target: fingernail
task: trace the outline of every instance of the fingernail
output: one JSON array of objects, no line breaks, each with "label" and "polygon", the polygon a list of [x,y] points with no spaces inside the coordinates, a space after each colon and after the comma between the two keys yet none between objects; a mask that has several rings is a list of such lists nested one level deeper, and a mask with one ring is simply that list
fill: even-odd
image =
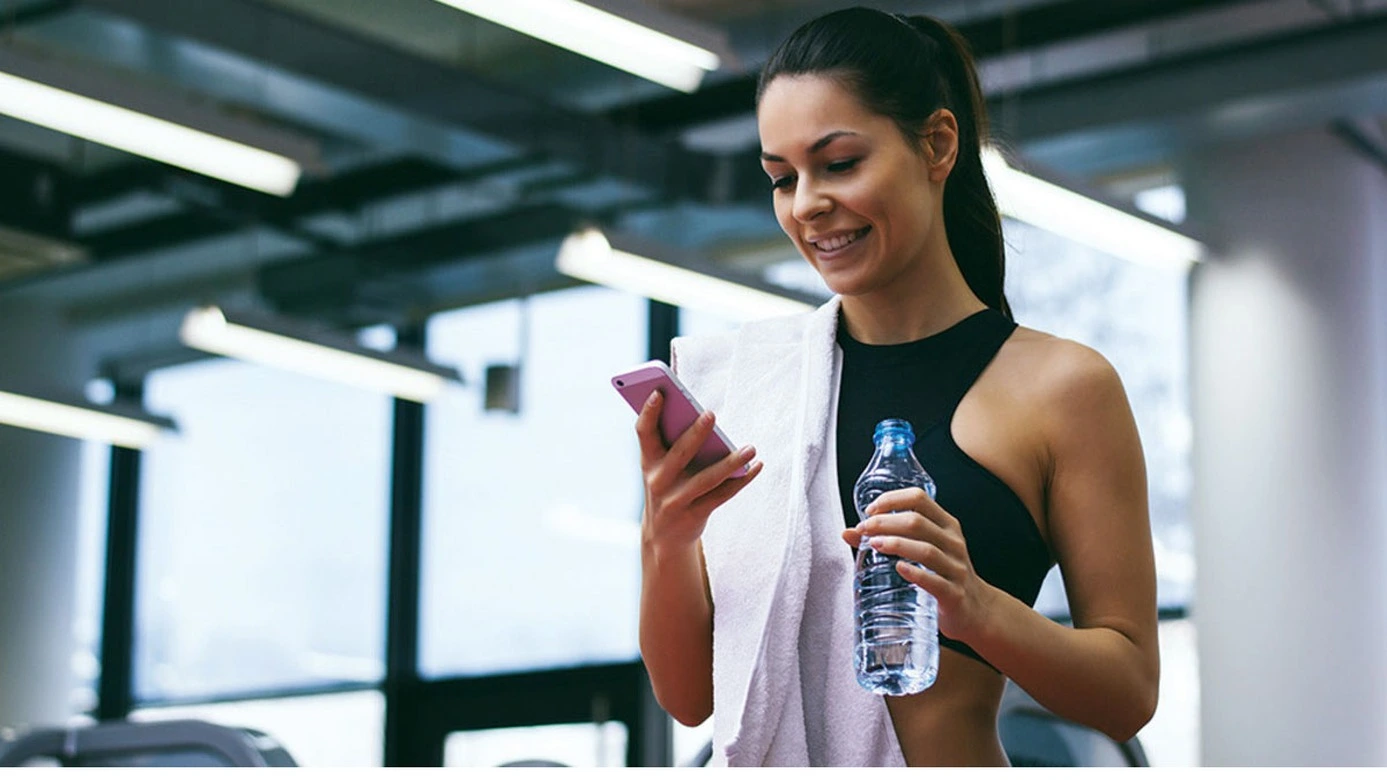
[{"label": "fingernail", "polygon": [[880,549],[885,544],[887,537],[872,536],[868,540],[868,544],[874,549]]},{"label": "fingernail", "polygon": [[646,401],[646,406],[653,406],[657,404],[661,397],[659,391],[652,391],[652,392]]},{"label": "fingernail", "polygon": [[738,453],[739,457],[746,459],[753,457],[756,451],[754,446],[750,445],[746,445],[741,448]]}]

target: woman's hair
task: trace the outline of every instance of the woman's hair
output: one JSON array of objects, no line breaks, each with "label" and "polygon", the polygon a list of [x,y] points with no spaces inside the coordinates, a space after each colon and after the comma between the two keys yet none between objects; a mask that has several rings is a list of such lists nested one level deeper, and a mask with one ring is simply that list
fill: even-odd
[{"label": "woman's hair", "polygon": [[868,110],[893,120],[909,143],[919,152],[926,121],[940,108],[949,109],[957,119],[959,131],[957,158],[944,190],[943,215],[950,248],[969,287],[986,305],[1012,316],[1004,292],[1005,257],[1000,215],[983,171],[980,148],[988,133],[986,112],[969,46],[959,33],[946,24],[926,16],[898,16],[867,8],[851,8],[823,15],[801,26],[777,48],[761,72],[757,93],[758,106],[767,86],[778,76],[820,75],[832,78],[850,90]]}]

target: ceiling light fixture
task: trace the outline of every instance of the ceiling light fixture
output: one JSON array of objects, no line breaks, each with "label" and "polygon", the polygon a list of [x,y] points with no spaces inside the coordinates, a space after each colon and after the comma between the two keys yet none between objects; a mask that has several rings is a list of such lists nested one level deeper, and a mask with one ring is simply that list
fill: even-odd
[{"label": "ceiling light fixture", "polygon": [[614,238],[595,228],[585,228],[574,233],[563,242],[556,260],[556,268],[566,275],[681,307],[705,311],[734,320],[745,320],[810,311],[816,306],[811,295],[774,286],[749,276],[742,278],[730,271],[687,260],[677,264],[654,259],[650,256],[671,254],[672,250],[651,251],[633,246],[629,239]]},{"label": "ceiling light fixture", "polygon": [[246,313],[230,315],[214,305],[194,309],[184,317],[179,336],[185,346],[266,366],[311,376],[423,403],[428,402],[441,393],[449,381],[462,382],[458,371],[428,362],[423,356],[397,349],[388,353],[374,352],[358,345],[350,339],[336,334],[313,332],[285,321]]},{"label": "ceiling light fixture", "polygon": [[1138,215],[1013,168],[996,149],[988,148],[982,152],[984,169],[996,195],[999,208],[1003,214],[1123,259],[1164,268],[1187,268],[1203,256],[1205,249],[1202,243],[1150,218]]},{"label": "ceiling light fixture", "polygon": [[[681,23],[678,37],[632,20],[639,16],[651,16],[653,10],[632,4],[620,14],[597,7],[594,3],[575,0],[436,0],[444,4],[683,92],[690,93],[696,90],[705,74],[719,69],[723,59],[714,49],[726,49],[710,34],[697,35],[690,24]],[[696,44],[685,39],[693,37],[708,38]],[[600,4],[613,6],[613,0],[599,0]]]},{"label": "ceiling light fixture", "polygon": [[0,390],[0,423],[42,432],[80,439],[105,442],[133,449],[141,449],[147,447],[166,431],[177,430],[172,420],[116,406],[102,407],[77,401],[58,401],[32,394]]},{"label": "ceiling light fixture", "polygon": [[248,188],[280,196],[292,194],[306,164],[316,164],[316,145],[276,130],[217,112],[161,91],[150,90],[115,75],[23,54],[10,47],[0,47],[0,113],[37,125]]}]

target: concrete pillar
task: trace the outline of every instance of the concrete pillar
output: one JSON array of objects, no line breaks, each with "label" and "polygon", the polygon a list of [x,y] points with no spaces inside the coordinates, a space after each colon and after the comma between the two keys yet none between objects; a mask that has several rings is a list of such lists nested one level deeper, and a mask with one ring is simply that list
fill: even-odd
[{"label": "concrete pillar", "polygon": [[[78,503],[81,443],[71,439],[0,425],[0,725],[49,725],[65,723],[71,713],[69,701],[74,681],[72,670]],[[27,305],[0,297],[0,386],[20,385],[80,392],[82,382],[80,350],[56,312],[41,306]]]},{"label": "concrete pillar", "polygon": [[1217,255],[1193,274],[1191,317],[1195,484],[1192,506],[1198,570],[1193,614],[1198,628],[1201,688],[1201,762],[1205,765],[1387,765],[1387,449],[1387,176],[1325,130],[1207,151],[1188,163],[1185,177],[1191,221],[1208,231]]}]

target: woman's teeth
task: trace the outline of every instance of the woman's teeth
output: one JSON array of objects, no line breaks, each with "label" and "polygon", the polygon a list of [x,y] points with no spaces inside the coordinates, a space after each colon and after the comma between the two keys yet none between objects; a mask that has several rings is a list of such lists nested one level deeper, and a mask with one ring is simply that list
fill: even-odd
[{"label": "woman's teeth", "polygon": [[812,242],[815,247],[821,251],[828,252],[835,251],[844,247],[854,242],[863,236],[867,231],[867,227],[863,229],[824,240],[816,242]]}]

